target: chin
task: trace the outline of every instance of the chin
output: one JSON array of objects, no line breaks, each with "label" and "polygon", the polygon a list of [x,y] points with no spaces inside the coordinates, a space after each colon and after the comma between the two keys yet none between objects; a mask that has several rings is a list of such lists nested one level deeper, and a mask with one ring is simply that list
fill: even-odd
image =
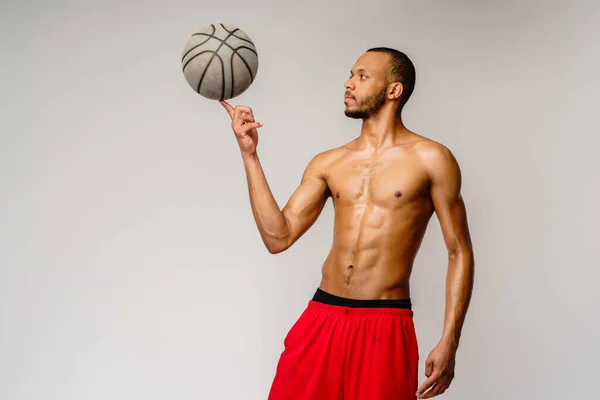
[{"label": "chin", "polygon": [[359,110],[348,108],[346,108],[344,112],[345,115],[350,118],[355,119],[360,119],[364,118],[364,113]]}]

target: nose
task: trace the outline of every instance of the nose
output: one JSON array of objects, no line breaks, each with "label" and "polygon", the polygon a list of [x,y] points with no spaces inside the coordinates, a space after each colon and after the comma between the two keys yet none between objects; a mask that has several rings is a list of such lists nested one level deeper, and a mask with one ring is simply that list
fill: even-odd
[{"label": "nose", "polygon": [[345,82],[344,86],[346,90],[353,90],[354,88],[354,84],[353,86],[352,81],[353,80],[349,79]]}]

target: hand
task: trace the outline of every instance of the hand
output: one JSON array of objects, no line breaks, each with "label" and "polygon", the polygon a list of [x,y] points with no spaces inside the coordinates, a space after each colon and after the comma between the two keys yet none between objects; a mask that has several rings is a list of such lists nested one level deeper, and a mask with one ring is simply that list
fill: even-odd
[{"label": "hand", "polygon": [[220,100],[220,102],[226,110],[231,118],[232,122],[232,127],[239,145],[242,152],[248,154],[255,154],[258,141],[258,135],[257,128],[262,127],[263,124],[255,121],[253,113],[250,107],[244,106],[239,106],[233,107],[225,101]]},{"label": "hand", "polygon": [[426,365],[425,374],[428,378],[419,388],[416,393],[418,399],[425,399],[437,396],[445,392],[448,388],[454,377],[456,347],[449,344],[441,343],[432,350],[427,359],[425,365]]}]

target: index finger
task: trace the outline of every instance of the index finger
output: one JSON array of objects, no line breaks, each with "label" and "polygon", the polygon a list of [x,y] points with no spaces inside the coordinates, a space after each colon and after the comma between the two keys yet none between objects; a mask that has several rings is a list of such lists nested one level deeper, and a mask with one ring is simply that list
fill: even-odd
[{"label": "index finger", "polygon": [[422,384],[417,391],[417,393],[419,396],[421,395],[433,386],[434,383],[439,379],[440,375],[439,373],[434,373],[424,382]]},{"label": "index finger", "polygon": [[223,106],[226,110],[230,116],[231,117],[233,118],[234,113],[234,109],[230,104],[223,100],[219,100],[219,101]]}]

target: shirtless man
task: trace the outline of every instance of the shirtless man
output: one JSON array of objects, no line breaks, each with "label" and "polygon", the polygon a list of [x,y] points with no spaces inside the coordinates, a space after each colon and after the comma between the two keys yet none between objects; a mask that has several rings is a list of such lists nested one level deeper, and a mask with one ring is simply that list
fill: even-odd
[{"label": "shirtless man", "polygon": [[[241,106],[234,107],[221,100],[228,113],[240,148],[246,172],[252,211],[262,239],[269,252],[275,254],[290,248],[318,218],[327,200],[331,197],[335,212],[333,246],[322,267],[322,279],[313,298],[287,334],[268,400],[391,400],[426,399],[444,393],[453,379],[456,352],[472,291],[474,268],[474,259],[464,204],[461,194],[461,175],[457,161],[447,147],[406,129],[401,118],[401,112],[414,88],[415,76],[414,66],[404,53],[389,48],[375,48],[369,50],[357,60],[345,85],[345,115],[363,121],[360,135],[348,143],[316,155],[308,164],[298,187],[282,210],[270,191],[257,154],[258,128],[262,127],[249,107]],[[436,212],[448,252],[448,267],[444,324],[439,343],[430,353],[425,362],[426,380],[418,387],[417,367],[419,355],[411,309],[409,281],[414,261],[431,216]]]}]

